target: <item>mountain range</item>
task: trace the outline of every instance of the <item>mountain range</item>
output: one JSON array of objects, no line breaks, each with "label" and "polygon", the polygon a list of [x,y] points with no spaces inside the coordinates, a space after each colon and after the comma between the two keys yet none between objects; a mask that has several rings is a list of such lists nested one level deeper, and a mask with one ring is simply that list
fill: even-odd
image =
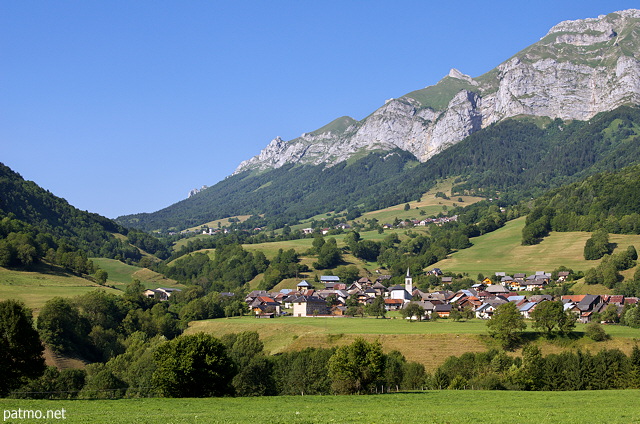
[{"label": "mountain range", "polygon": [[[274,225],[292,222],[324,212],[356,208],[369,209],[412,200],[423,193],[439,178],[457,176],[461,181],[459,189],[489,193],[504,192],[515,184],[520,195],[530,194],[569,182],[622,162],[629,164],[638,160],[633,141],[638,127],[637,110],[620,108],[640,104],[640,10],[631,9],[589,19],[562,22],[553,27],[541,39],[483,75],[473,78],[454,69],[436,85],[417,90],[387,102],[362,121],[343,116],[316,130],[289,141],[276,137],[257,155],[241,163],[231,176],[189,198],[154,213],[124,216],[117,219],[120,224],[149,230],[184,228],[235,215],[262,215]],[[635,151],[617,162],[614,158],[624,148]],[[624,121],[622,131],[615,119]],[[495,168],[481,167],[491,162]],[[589,126],[596,121],[598,129]]]},{"label": "mountain range", "polygon": [[348,117],[341,117],[317,130],[286,142],[277,136],[257,155],[241,163],[235,171],[275,169],[288,163],[333,165],[356,155],[376,150],[402,149],[411,153],[422,163],[471,134],[502,120],[521,115],[557,118],[564,120],[588,120],[600,112],[612,110],[624,104],[640,104],[640,30],[640,10],[626,10],[591,19],[562,22],[552,28],[541,40],[518,53],[489,72],[477,78],[472,78],[455,69],[434,86],[411,92],[397,99],[393,98],[360,122]]}]

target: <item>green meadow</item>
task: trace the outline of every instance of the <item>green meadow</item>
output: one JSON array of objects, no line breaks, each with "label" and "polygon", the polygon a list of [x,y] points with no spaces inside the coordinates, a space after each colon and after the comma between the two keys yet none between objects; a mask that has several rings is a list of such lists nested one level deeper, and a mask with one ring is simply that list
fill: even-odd
[{"label": "green meadow", "polygon": [[183,287],[174,280],[167,278],[160,274],[146,268],[142,268],[126,264],[117,260],[104,258],[91,258],[94,264],[107,271],[109,277],[107,283],[122,289],[136,278],[147,288],[168,287]]},{"label": "green meadow", "polygon": [[17,299],[22,301],[37,314],[47,301],[54,297],[72,297],[96,290],[104,290],[109,293],[121,294],[128,283],[135,279],[139,279],[147,288],[168,287],[184,287],[174,281],[148,269],[131,266],[115,260],[102,258],[92,258],[93,263],[107,271],[109,275],[106,286],[102,286],[84,278],[75,275],[61,268],[44,264],[36,264],[30,271],[14,270],[0,267],[0,300]]},{"label": "green meadow", "polygon": [[15,299],[23,301],[29,308],[34,309],[36,313],[50,299],[57,296],[68,297],[79,295],[98,289],[104,290],[115,293],[122,293],[118,290],[101,286],[86,279],[71,274],[60,268],[39,264],[30,271],[17,271],[0,267],[0,300]]},{"label": "green meadow", "polygon": [[[443,260],[431,266],[457,273],[467,273],[474,278],[479,273],[491,275],[498,271],[503,271],[511,275],[518,272],[531,273],[538,271],[545,271],[549,272],[561,266],[583,271],[598,265],[599,261],[588,261],[584,259],[583,252],[584,246],[591,233],[587,232],[553,232],[538,245],[528,246],[521,246],[521,236],[525,221],[523,217],[509,222],[503,227],[495,231],[476,238],[470,239],[474,246],[451,254],[449,258]],[[617,249],[624,249],[629,245],[633,245],[640,251],[640,235],[617,235],[611,234],[610,241],[617,244]]]},{"label": "green meadow", "polygon": [[[542,392],[449,391],[445,390],[377,395],[345,396],[289,396],[246,398],[162,399],[156,398],[142,399],[53,401],[0,399],[0,408],[4,411],[5,423],[63,422],[67,424],[109,422],[126,424],[131,423],[195,423],[221,424],[258,422],[271,424],[378,423],[400,424],[425,423],[453,423],[466,424],[489,423],[559,423],[568,424],[601,423],[640,423],[640,403],[632,401],[640,394],[638,390],[613,391]],[[39,420],[11,419],[11,413],[18,413],[17,409],[35,411],[64,411],[65,420]]]},{"label": "green meadow", "polygon": [[[399,350],[408,360],[422,363],[428,371],[432,371],[442,364],[448,356],[458,356],[466,352],[476,352],[485,351],[496,346],[487,333],[486,321],[477,319],[459,322],[447,319],[443,319],[433,322],[409,322],[400,318],[382,319],[371,318],[285,317],[273,319],[257,319],[252,316],[216,319],[190,322],[187,334],[203,332],[218,336],[246,331],[255,331],[259,333],[267,351],[272,354],[303,349],[309,347],[326,348],[351,344],[356,338],[361,337],[369,341],[379,340],[385,352]],[[530,337],[545,354],[578,349],[594,352],[604,349],[619,349],[628,355],[640,337],[640,329],[616,325],[603,326],[612,339],[602,342],[595,342],[584,336],[585,325],[577,324],[575,338],[551,341],[531,333]],[[526,331],[532,333],[531,322]],[[512,354],[520,355],[521,351],[517,350]]]}]

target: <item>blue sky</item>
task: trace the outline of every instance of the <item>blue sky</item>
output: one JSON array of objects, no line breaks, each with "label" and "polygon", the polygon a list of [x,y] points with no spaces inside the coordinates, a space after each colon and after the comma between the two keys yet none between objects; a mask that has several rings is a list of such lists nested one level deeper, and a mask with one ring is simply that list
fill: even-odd
[{"label": "blue sky", "polygon": [[559,21],[586,18],[639,6],[631,1],[469,1],[447,2],[423,1],[134,1],[0,1],[0,162],[79,208],[113,218],[125,214],[155,211],[185,198],[191,188],[214,184],[233,172],[240,162],[256,154],[276,135],[288,141],[346,114],[361,120],[389,99],[436,83],[453,67],[476,78],[544,36]]}]

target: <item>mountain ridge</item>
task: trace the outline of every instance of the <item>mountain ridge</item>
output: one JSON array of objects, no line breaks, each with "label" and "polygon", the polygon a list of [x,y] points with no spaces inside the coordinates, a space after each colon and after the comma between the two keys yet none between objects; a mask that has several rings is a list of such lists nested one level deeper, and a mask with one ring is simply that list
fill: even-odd
[{"label": "mountain ridge", "polygon": [[257,155],[242,162],[233,174],[249,170],[255,172],[278,168],[287,163],[334,165],[364,151],[400,149],[408,151],[423,162],[475,132],[508,118],[521,115],[543,116],[552,118],[588,120],[600,112],[611,110],[625,104],[640,104],[640,30],[640,10],[631,9],[591,18],[561,22],[553,27],[536,43],[524,49],[492,70],[474,79],[455,69],[436,84],[390,100],[361,121],[343,117],[347,124],[337,128],[329,124],[289,141],[276,137]]}]

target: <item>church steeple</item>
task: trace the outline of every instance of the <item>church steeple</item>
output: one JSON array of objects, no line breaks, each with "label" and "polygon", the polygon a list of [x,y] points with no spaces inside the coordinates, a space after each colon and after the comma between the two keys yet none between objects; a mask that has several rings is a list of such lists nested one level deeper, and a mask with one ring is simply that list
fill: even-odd
[{"label": "church steeple", "polygon": [[410,270],[408,267],[405,279],[405,289],[410,296],[411,296],[413,291],[413,287],[412,278],[410,274]]}]

